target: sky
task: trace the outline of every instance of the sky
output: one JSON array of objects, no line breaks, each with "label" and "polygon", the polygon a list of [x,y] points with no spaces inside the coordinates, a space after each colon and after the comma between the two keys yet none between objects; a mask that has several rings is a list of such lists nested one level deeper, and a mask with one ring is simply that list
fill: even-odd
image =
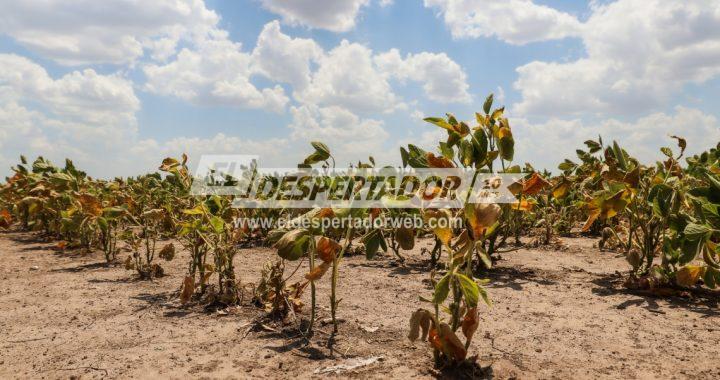
[{"label": "sky", "polygon": [[193,163],[200,154],[255,154],[266,167],[293,167],[313,150],[308,142],[318,140],[327,143],[341,167],[372,155],[379,164],[398,164],[400,147],[411,143],[433,151],[447,133],[421,119],[450,113],[471,122],[488,94],[494,93],[497,105],[504,105],[516,140],[515,162],[553,170],[588,139],[618,140],[630,153],[648,163],[660,158],[659,147],[675,145],[670,135],[687,137],[690,153],[702,152],[720,142],[720,0],[532,0],[160,0],[150,1],[128,0],[0,0],[0,175],[9,175],[20,154],[32,158],[41,155],[61,164],[66,157],[93,176],[107,178],[153,172],[164,157],[187,153]]}]

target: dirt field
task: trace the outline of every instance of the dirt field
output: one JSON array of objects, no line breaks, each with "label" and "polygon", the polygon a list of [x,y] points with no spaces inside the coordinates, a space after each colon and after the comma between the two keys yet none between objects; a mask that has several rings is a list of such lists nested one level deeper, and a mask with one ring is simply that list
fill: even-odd
[{"label": "dirt field", "polygon": [[[30,233],[4,232],[0,236],[0,378],[301,378],[333,376],[359,378],[422,378],[459,375],[433,371],[430,350],[422,343],[411,344],[406,338],[409,314],[419,306],[418,295],[430,295],[426,258],[418,250],[430,242],[420,242],[404,267],[396,265],[387,256],[368,262],[362,257],[348,257],[341,268],[339,315],[344,321],[334,342],[329,342],[328,307],[321,309],[319,330],[308,344],[293,326],[248,331],[260,311],[251,306],[210,313],[178,305],[177,297],[188,255],[182,251],[172,263],[163,263],[167,276],[153,282],[139,281],[121,266],[105,267],[101,255],[54,251],[54,243],[41,241]],[[720,378],[720,312],[714,296],[655,298],[624,292],[617,272],[627,270],[623,259],[598,251],[588,239],[566,239],[566,251],[524,250],[505,253],[489,275],[492,283],[487,287],[495,306],[482,312],[482,323],[469,353],[478,355],[479,366],[474,375],[497,378]],[[263,263],[276,255],[269,249],[243,250],[236,258],[236,267],[244,282],[257,282]],[[327,280],[319,288],[319,305],[329,305]],[[357,364],[373,362],[350,370],[333,370],[332,366]]]}]

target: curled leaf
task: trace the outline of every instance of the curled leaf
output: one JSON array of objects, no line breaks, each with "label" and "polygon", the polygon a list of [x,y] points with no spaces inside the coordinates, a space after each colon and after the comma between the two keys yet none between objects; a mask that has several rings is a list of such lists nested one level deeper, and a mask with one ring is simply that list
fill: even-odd
[{"label": "curled leaf", "polygon": [[426,340],[432,319],[432,314],[428,310],[422,309],[417,309],[412,315],[410,321],[410,331],[408,336],[409,340],[415,342],[420,336],[422,341]]},{"label": "curled leaf", "polygon": [[463,319],[461,328],[464,336],[466,337],[466,345],[468,345],[479,326],[479,316],[478,312],[477,307],[472,308],[468,308],[468,309]]},{"label": "curled leaf", "polygon": [[192,296],[195,288],[194,277],[189,275],[184,278],[180,296],[180,301],[182,304],[186,304]]},{"label": "curled leaf", "polygon": [[454,164],[446,158],[441,156],[435,156],[433,153],[429,152],[426,155],[428,163],[431,168],[453,168]]},{"label": "curled leaf", "polygon": [[398,242],[400,246],[404,250],[413,250],[415,242],[415,237],[413,229],[402,226],[395,230],[395,237]]},{"label": "curled leaf", "polygon": [[310,240],[310,236],[306,230],[301,229],[297,229],[285,233],[275,245],[275,247],[278,251],[278,255],[282,258],[287,260],[294,261],[299,259],[304,256],[308,249]]},{"label": "curled leaf", "polygon": [[447,356],[457,361],[461,361],[465,359],[467,352],[464,346],[460,340],[446,323],[440,323],[436,330],[435,327],[429,331],[429,339],[432,346],[442,352]]},{"label": "curled leaf", "polygon": [[171,261],[174,257],[175,255],[175,248],[173,243],[169,243],[163,247],[159,253],[159,257],[167,261]]},{"label": "curled leaf", "polygon": [[535,171],[530,178],[523,183],[523,187],[522,192],[525,195],[534,195],[540,192],[544,189],[552,185]]},{"label": "curled leaf", "polygon": [[318,239],[316,246],[318,256],[323,262],[327,263],[332,262],[341,248],[340,244],[334,240],[323,236]]},{"label": "curled leaf", "polygon": [[305,275],[305,278],[310,281],[315,281],[321,278],[327,271],[330,268],[331,264],[327,262],[323,262],[318,266],[315,267],[312,271]]}]

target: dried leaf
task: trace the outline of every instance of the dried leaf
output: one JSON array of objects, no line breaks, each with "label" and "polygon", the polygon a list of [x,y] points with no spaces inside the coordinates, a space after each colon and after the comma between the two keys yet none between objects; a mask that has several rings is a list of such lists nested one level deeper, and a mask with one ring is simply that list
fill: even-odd
[{"label": "dried leaf", "polygon": [[100,216],[102,213],[102,206],[100,202],[96,197],[89,194],[80,194],[77,198],[82,207],[82,210],[87,214],[95,216]]},{"label": "dried leaf", "polygon": [[160,251],[159,253],[159,257],[167,261],[171,261],[174,258],[175,254],[175,248],[173,243],[169,243],[163,247]]},{"label": "dried leaf", "polygon": [[341,248],[341,245],[334,240],[323,236],[318,239],[316,246],[318,256],[323,262],[328,263],[332,262]]},{"label": "dried leaf", "polygon": [[473,235],[476,239],[485,234],[486,230],[494,225],[499,218],[502,210],[497,204],[467,204],[465,210],[465,216],[473,231]]},{"label": "dried leaf", "polygon": [[[410,341],[416,341],[420,336],[422,341],[426,340],[432,319],[432,314],[427,310],[423,309],[419,309],[413,313],[410,320],[410,331],[408,337]],[[422,331],[422,335],[420,334]]]},{"label": "dried leaf", "polygon": [[461,328],[464,336],[466,337],[466,341],[470,342],[475,332],[479,326],[479,315],[477,307],[468,309],[463,319]]},{"label": "dried leaf", "polygon": [[310,281],[315,281],[321,278],[327,271],[330,267],[332,263],[324,262],[317,266],[312,270],[312,271],[305,275],[305,278]]},{"label": "dried leaf", "polygon": [[398,242],[400,246],[403,250],[411,250],[414,248],[415,240],[414,230],[403,226],[401,226],[395,230],[395,237]]},{"label": "dried leaf", "polygon": [[3,209],[1,210],[0,211],[0,228],[6,229],[9,228],[12,223],[12,216],[8,210],[7,209]]},{"label": "dried leaf", "polygon": [[467,353],[465,347],[449,326],[445,323],[440,323],[437,329],[431,329],[430,336],[431,343],[435,348],[440,350],[447,356],[457,361],[461,361],[465,359]]},{"label": "dried leaf", "polygon": [[704,271],[704,267],[692,265],[687,265],[679,270],[676,275],[676,280],[679,285],[689,287],[694,286],[702,275]]},{"label": "dried leaf", "polygon": [[551,184],[536,172],[531,175],[531,177],[523,183],[523,188],[522,193],[525,195],[534,195],[540,192],[544,189],[551,186]]},{"label": "dried leaf", "polygon": [[185,305],[191,298],[194,292],[195,286],[194,280],[194,276],[187,275],[184,279],[183,283],[180,298],[180,302]]},{"label": "dried leaf", "polygon": [[440,156],[435,156],[433,153],[429,152],[426,155],[427,160],[431,168],[451,168],[455,167],[451,161],[444,157]]}]

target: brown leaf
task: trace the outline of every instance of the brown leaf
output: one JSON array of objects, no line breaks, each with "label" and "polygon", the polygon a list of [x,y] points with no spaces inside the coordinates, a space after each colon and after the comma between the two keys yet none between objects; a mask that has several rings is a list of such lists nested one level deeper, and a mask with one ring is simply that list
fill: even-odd
[{"label": "brown leaf", "polygon": [[428,163],[431,168],[455,168],[454,164],[446,158],[441,156],[436,156],[430,152],[426,152],[426,156]]},{"label": "brown leaf", "polygon": [[321,218],[330,218],[335,216],[334,211],[330,208],[322,208],[318,213],[318,217]]},{"label": "brown leaf", "polygon": [[315,267],[312,271],[305,275],[306,280],[315,281],[321,278],[327,271],[330,268],[331,264],[327,262],[323,262],[318,266]]},{"label": "brown leaf", "polygon": [[479,317],[477,307],[468,309],[463,319],[461,328],[464,336],[466,337],[467,342],[470,342],[475,332],[479,326]]},{"label": "brown leaf", "polygon": [[169,243],[163,247],[159,253],[159,257],[167,261],[171,261],[174,258],[175,254],[175,248],[173,244],[174,243]]},{"label": "brown leaf", "polygon": [[414,341],[418,339],[421,335],[420,334],[422,331],[422,341],[426,340],[432,319],[432,314],[428,310],[422,309],[417,309],[412,315],[410,321],[410,331],[408,337],[409,341]]},{"label": "brown leaf", "polygon": [[99,200],[95,196],[88,194],[80,194],[77,198],[81,205],[84,212],[87,214],[95,216],[100,216],[102,213],[102,206]]},{"label": "brown leaf", "polygon": [[452,358],[457,361],[461,361],[465,359],[467,352],[459,338],[455,334],[450,327],[450,326],[445,323],[440,323],[437,330],[431,329],[430,334],[431,344],[436,348],[443,352],[447,356]]},{"label": "brown leaf", "polygon": [[398,242],[400,246],[403,250],[412,250],[414,246],[415,240],[415,235],[413,229],[402,226],[395,230],[395,237]]},{"label": "brown leaf", "polygon": [[191,298],[194,292],[195,286],[194,280],[194,276],[187,275],[184,279],[183,283],[180,298],[180,302],[185,305]]},{"label": "brown leaf", "polygon": [[6,229],[9,228],[12,223],[12,216],[8,210],[7,209],[3,209],[1,210],[0,211],[0,228]]},{"label": "brown leaf", "polygon": [[540,192],[544,189],[552,185],[535,171],[530,178],[524,182],[522,191],[524,195],[534,195]]},{"label": "brown leaf", "polygon": [[319,238],[316,245],[316,249],[319,257],[323,262],[328,263],[332,262],[341,248],[340,244],[334,240],[323,236]]}]

